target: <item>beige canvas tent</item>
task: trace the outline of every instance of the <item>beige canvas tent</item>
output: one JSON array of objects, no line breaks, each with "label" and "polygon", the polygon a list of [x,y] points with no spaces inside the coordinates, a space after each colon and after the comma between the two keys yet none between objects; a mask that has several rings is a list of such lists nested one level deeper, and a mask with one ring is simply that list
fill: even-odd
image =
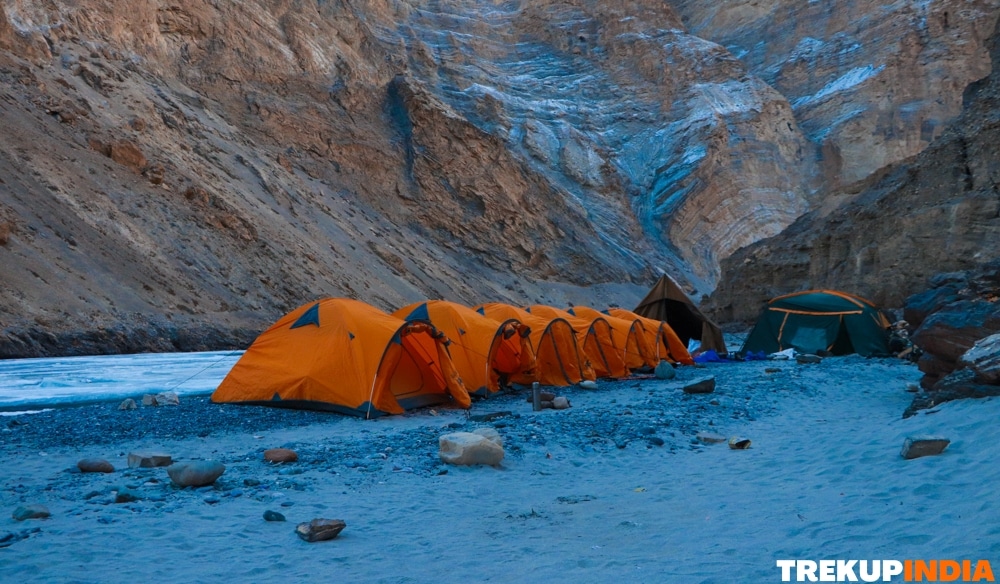
[{"label": "beige canvas tent", "polygon": [[700,350],[712,349],[721,354],[727,353],[721,329],[698,309],[697,307],[670,276],[663,274],[645,297],[632,312],[644,317],[667,322],[685,344],[694,339],[700,342]]}]

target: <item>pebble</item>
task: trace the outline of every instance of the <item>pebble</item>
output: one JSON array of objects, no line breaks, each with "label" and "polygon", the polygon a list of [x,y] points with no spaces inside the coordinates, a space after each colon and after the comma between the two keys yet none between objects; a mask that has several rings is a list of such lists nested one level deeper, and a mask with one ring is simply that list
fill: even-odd
[{"label": "pebble", "polygon": [[217,479],[225,472],[225,465],[216,461],[196,461],[192,462],[176,463],[166,468],[167,472],[173,482],[177,485],[183,487],[193,486],[198,487],[212,484]]},{"label": "pebble", "polygon": [[293,450],[285,448],[277,448],[265,450],[263,455],[265,460],[272,463],[285,463],[296,462],[298,459],[298,454]]},{"label": "pebble", "polygon": [[136,493],[132,491],[127,488],[120,488],[116,493],[114,501],[116,503],[126,503],[138,501],[141,497]]},{"label": "pebble", "polygon": [[91,458],[79,460],[76,467],[83,473],[113,473],[115,469],[109,461],[103,459]]},{"label": "pebble", "polygon": [[654,376],[658,379],[668,380],[676,378],[676,369],[667,361],[660,361],[654,369]]},{"label": "pebble", "polygon": [[286,521],[286,517],[281,513],[271,510],[266,510],[263,515],[264,520],[270,522],[282,522]]},{"label": "pebble", "polygon": [[696,441],[706,444],[717,444],[727,442],[727,438],[724,436],[718,434],[706,432],[699,432],[696,436]]},{"label": "pebble", "polygon": [[684,393],[691,394],[705,394],[714,392],[716,383],[715,381],[715,377],[708,377],[706,378],[699,379],[685,385],[683,388]]},{"label": "pebble", "polygon": [[731,449],[738,450],[742,450],[750,448],[751,444],[751,440],[743,437],[737,436],[733,436],[728,440],[728,444]]},{"label": "pebble", "polygon": [[940,454],[947,448],[950,443],[950,439],[939,436],[913,436],[905,438],[901,454],[903,458],[908,460],[926,456],[931,456]]},{"label": "pebble", "polygon": [[171,455],[163,453],[143,452],[130,452],[127,459],[129,468],[153,468],[169,466],[173,463]]},{"label": "pebble", "polygon": [[35,505],[19,506],[12,514],[12,518],[17,521],[23,521],[31,519],[41,519],[50,517],[50,511],[43,505]]},{"label": "pebble", "polygon": [[326,519],[318,518],[306,523],[301,523],[296,528],[296,533],[302,539],[308,542],[326,541],[336,538],[342,530],[346,527],[346,523],[342,520],[338,519]]}]

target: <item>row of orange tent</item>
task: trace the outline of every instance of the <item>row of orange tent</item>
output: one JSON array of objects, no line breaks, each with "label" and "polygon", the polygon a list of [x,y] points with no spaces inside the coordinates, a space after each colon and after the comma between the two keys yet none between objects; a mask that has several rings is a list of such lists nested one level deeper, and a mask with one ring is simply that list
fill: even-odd
[{"label": "row of orange tent", "polygon": [[579,306],[564,310],[538,304],[523,309],[497,302],[471,307],[440,300],[420,302],[403,307],[390,315],[359,300],[328,298],[300,306],[277,321],[256,339],[212,395],[212,402],[252,404],[337,411],[369,418],[446,402],[465,409],[471,406],[470,395],[487,396],[512,383],[566,386],[600,378],[622,378],[639,369],[656,366],[661,360],[682,364],[694,363],[683,342],[668,324],[615,307],[603,312]]}]

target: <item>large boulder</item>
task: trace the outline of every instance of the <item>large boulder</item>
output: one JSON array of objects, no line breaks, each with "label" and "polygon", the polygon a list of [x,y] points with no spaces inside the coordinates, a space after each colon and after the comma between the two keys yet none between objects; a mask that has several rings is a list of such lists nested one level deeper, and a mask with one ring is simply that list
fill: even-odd
[{"label": "large boulder", "polygon": [[457,432],[440,436],[439,441],[439,457],[446,463],[456,465],[485,465],[496,466],[503,460],[505,453],[502,445],[481,434],[468,432]]},{"label": "large boulder", "polygon": [[977,380],[987,384],[1000,384],[1000,334],[995,334],[975,342],[974,346],[963,354],[959,360],[959,365],[971,369],[975,372]]}]

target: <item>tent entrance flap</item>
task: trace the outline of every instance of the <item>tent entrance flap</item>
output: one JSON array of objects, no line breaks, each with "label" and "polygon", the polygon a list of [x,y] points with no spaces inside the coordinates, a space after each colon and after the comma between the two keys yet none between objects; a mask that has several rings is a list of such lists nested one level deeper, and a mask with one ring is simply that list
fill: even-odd
[{"label": "tent entrance flap", "polygon": [[436,341],[428,334],[404,334],[401,338],[398,360],[395,367],[390,374],[389,383],[389,391],[400,401],[410,398],[415,395],[429,393],[444,394],[446,390],[446,383],[440,373],[440,369],[435,366],[437,355]]}]

